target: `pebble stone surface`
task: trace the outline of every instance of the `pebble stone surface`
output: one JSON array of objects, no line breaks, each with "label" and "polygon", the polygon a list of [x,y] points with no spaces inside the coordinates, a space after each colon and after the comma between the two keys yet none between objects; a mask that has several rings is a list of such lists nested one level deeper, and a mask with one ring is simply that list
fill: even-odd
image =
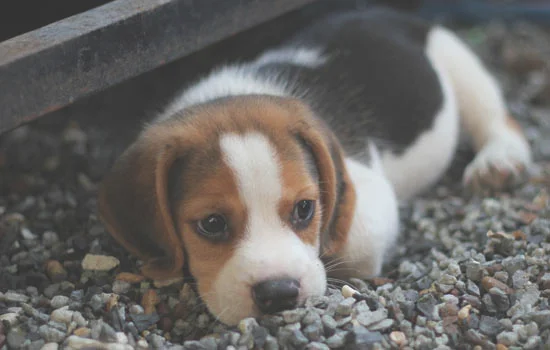
[{"label": "pebble stone surface", "polygon": [[215,323],[188,284],[176,279],[170,285],[159,285],[136,274],[139,263],[114,242],[96,218],[96,196],[97,182],[111,159],[107,134],[101,127],[82,127],[76,116],[55,129],[35,125],[19,128],[0,138],[0,350],[13,349],[51,350],[62,349],[352,349],[550,349],[550,51],[550,34],[533,25],[516,23],[507,27],[497,22],[478,27],[461,29],[460,33],[484,59],[503,84],[510,108],[524,127],[534,150],[536,165],[529,182],[511,192],[469,197],[460,186],[460,175],[471,154],[462,149],[445,179],[430,191],[402,207],[402,236],[392,259],[381,276],[365,281],[352,279],[349,284],[361,293],[360,301],[342,295],[340,285],[332,286],[325,296],[309,299],[304,307],[257,319],[244,319],[234,329]]}]

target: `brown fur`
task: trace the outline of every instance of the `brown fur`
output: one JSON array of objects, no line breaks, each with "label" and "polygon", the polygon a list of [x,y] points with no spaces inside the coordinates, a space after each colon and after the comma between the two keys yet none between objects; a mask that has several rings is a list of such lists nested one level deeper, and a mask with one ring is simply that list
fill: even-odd
[{"label": "brown fur", "polygon": [[103,180],[99,193],[99,209],[100,217],[116,240],[133,254],[146,262],[142,270],[144,275],[157,279],[165,279],[176,276],[184,264],[180,240],[176,232],[171,215],[166,191],[168,179],[168,172],[174,161],[186,151],[191,140],[182,138],[177,128],[170,128],[165,125],[159,125],[148,129],[141,135],[137,142],[127,149],[114,166],[112,170]]},{"label": "brown fur", "polygon": [[[344,246],[346,244],[352,221],[355,210],[356,200],[356,193],[350,177],[346,170],[341,173],[343,185],[343,193],[340,194],[341,198],[336,211],[333,216],[334,220],[331,230],[331,238],[324,248],[324,256],[329,257],[339,252]],[[341,151],[336,153],[333,157],[338,168],[345,169],[345,166]],[[333,147],[341,148],[333,135],[332,140]]]}]

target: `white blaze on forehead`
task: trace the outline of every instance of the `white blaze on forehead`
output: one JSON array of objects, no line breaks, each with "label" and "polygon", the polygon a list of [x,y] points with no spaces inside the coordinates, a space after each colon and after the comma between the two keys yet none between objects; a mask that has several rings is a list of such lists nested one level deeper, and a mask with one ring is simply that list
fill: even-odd
[{"label": "white blaze on forehead", "polygon": [[277,204],[281,196],[282,188],[280,176],[280,169],[279,160],[276,152],[266,137],[258,133],[250,133],[243,135],[229,134],[222,137],[220,141],[221,149],[226,162],[234,173],[238,184],[240,194],[248,210],[263,209],[263,211],[276,209]]},{"label": "white blaze on forehead", "polygon": [[[242,263],[252,263],[256,266],[264,265],[269,270],[257,272],[249,270],[252,279],[270,278],[276,275],[291,275],[297,272],[295,267],[289,265],[303,265],[305,261],[316,257],[318,247],[304,243],[292,229],[279,215],[279,204],[281,199],[283,187],[281,164],[276,150],[266,137],[259,133],[249,133],[244,135],[228,134],[223,136],[220,141],[221,150],[225,161],[232,170],[236,180],[240,196],[247,210],[247,221],[243,240],[239,243],[234,256]],[[286,258],[282,258],[281,252],[287,253]]]}]

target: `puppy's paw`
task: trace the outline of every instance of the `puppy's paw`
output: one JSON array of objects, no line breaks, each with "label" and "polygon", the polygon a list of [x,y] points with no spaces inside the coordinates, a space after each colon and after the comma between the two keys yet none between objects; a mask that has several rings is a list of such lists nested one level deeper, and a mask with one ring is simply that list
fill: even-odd
[{"label": "puppy's paw", "polygon": [[473,161],[466,167],[463,178],[463,184],[470,190],[476,193],[480,193],[488,191],[497,191],[506,190],[523,183],[526,181],[529,168],[532,162],[531,155],[531,151],[528,143],[521,133],[514,130],[506,130],[493,136],[480,150],[476,155]]}]

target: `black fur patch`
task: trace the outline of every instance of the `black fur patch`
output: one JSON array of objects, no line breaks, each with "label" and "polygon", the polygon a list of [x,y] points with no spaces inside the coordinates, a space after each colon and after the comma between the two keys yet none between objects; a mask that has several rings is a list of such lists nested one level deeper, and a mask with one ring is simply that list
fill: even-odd
[{"label": "black fur patch", "polygon": [[339,139],[347,154],[363,158],[367,156],[366,145],[367,138],[373,140],[381,150],[388,149],[395,153],[400,153],[409,146],[425,131],[431,128],[434,119],[442,104],[443,95],[438,78],[425,54],[426,39],[430,29],[429,25],[411,16],[384,9],[373,9],[365,11],[334,15],[315,23],[287,42],[283,47],[319,48],[328,59],[325,64],[312,68],[285,63],[270,63],[260,68],[260,74],[267,76],[277,76],[293,85],[293,95],[303,98],[328,125]]}]

